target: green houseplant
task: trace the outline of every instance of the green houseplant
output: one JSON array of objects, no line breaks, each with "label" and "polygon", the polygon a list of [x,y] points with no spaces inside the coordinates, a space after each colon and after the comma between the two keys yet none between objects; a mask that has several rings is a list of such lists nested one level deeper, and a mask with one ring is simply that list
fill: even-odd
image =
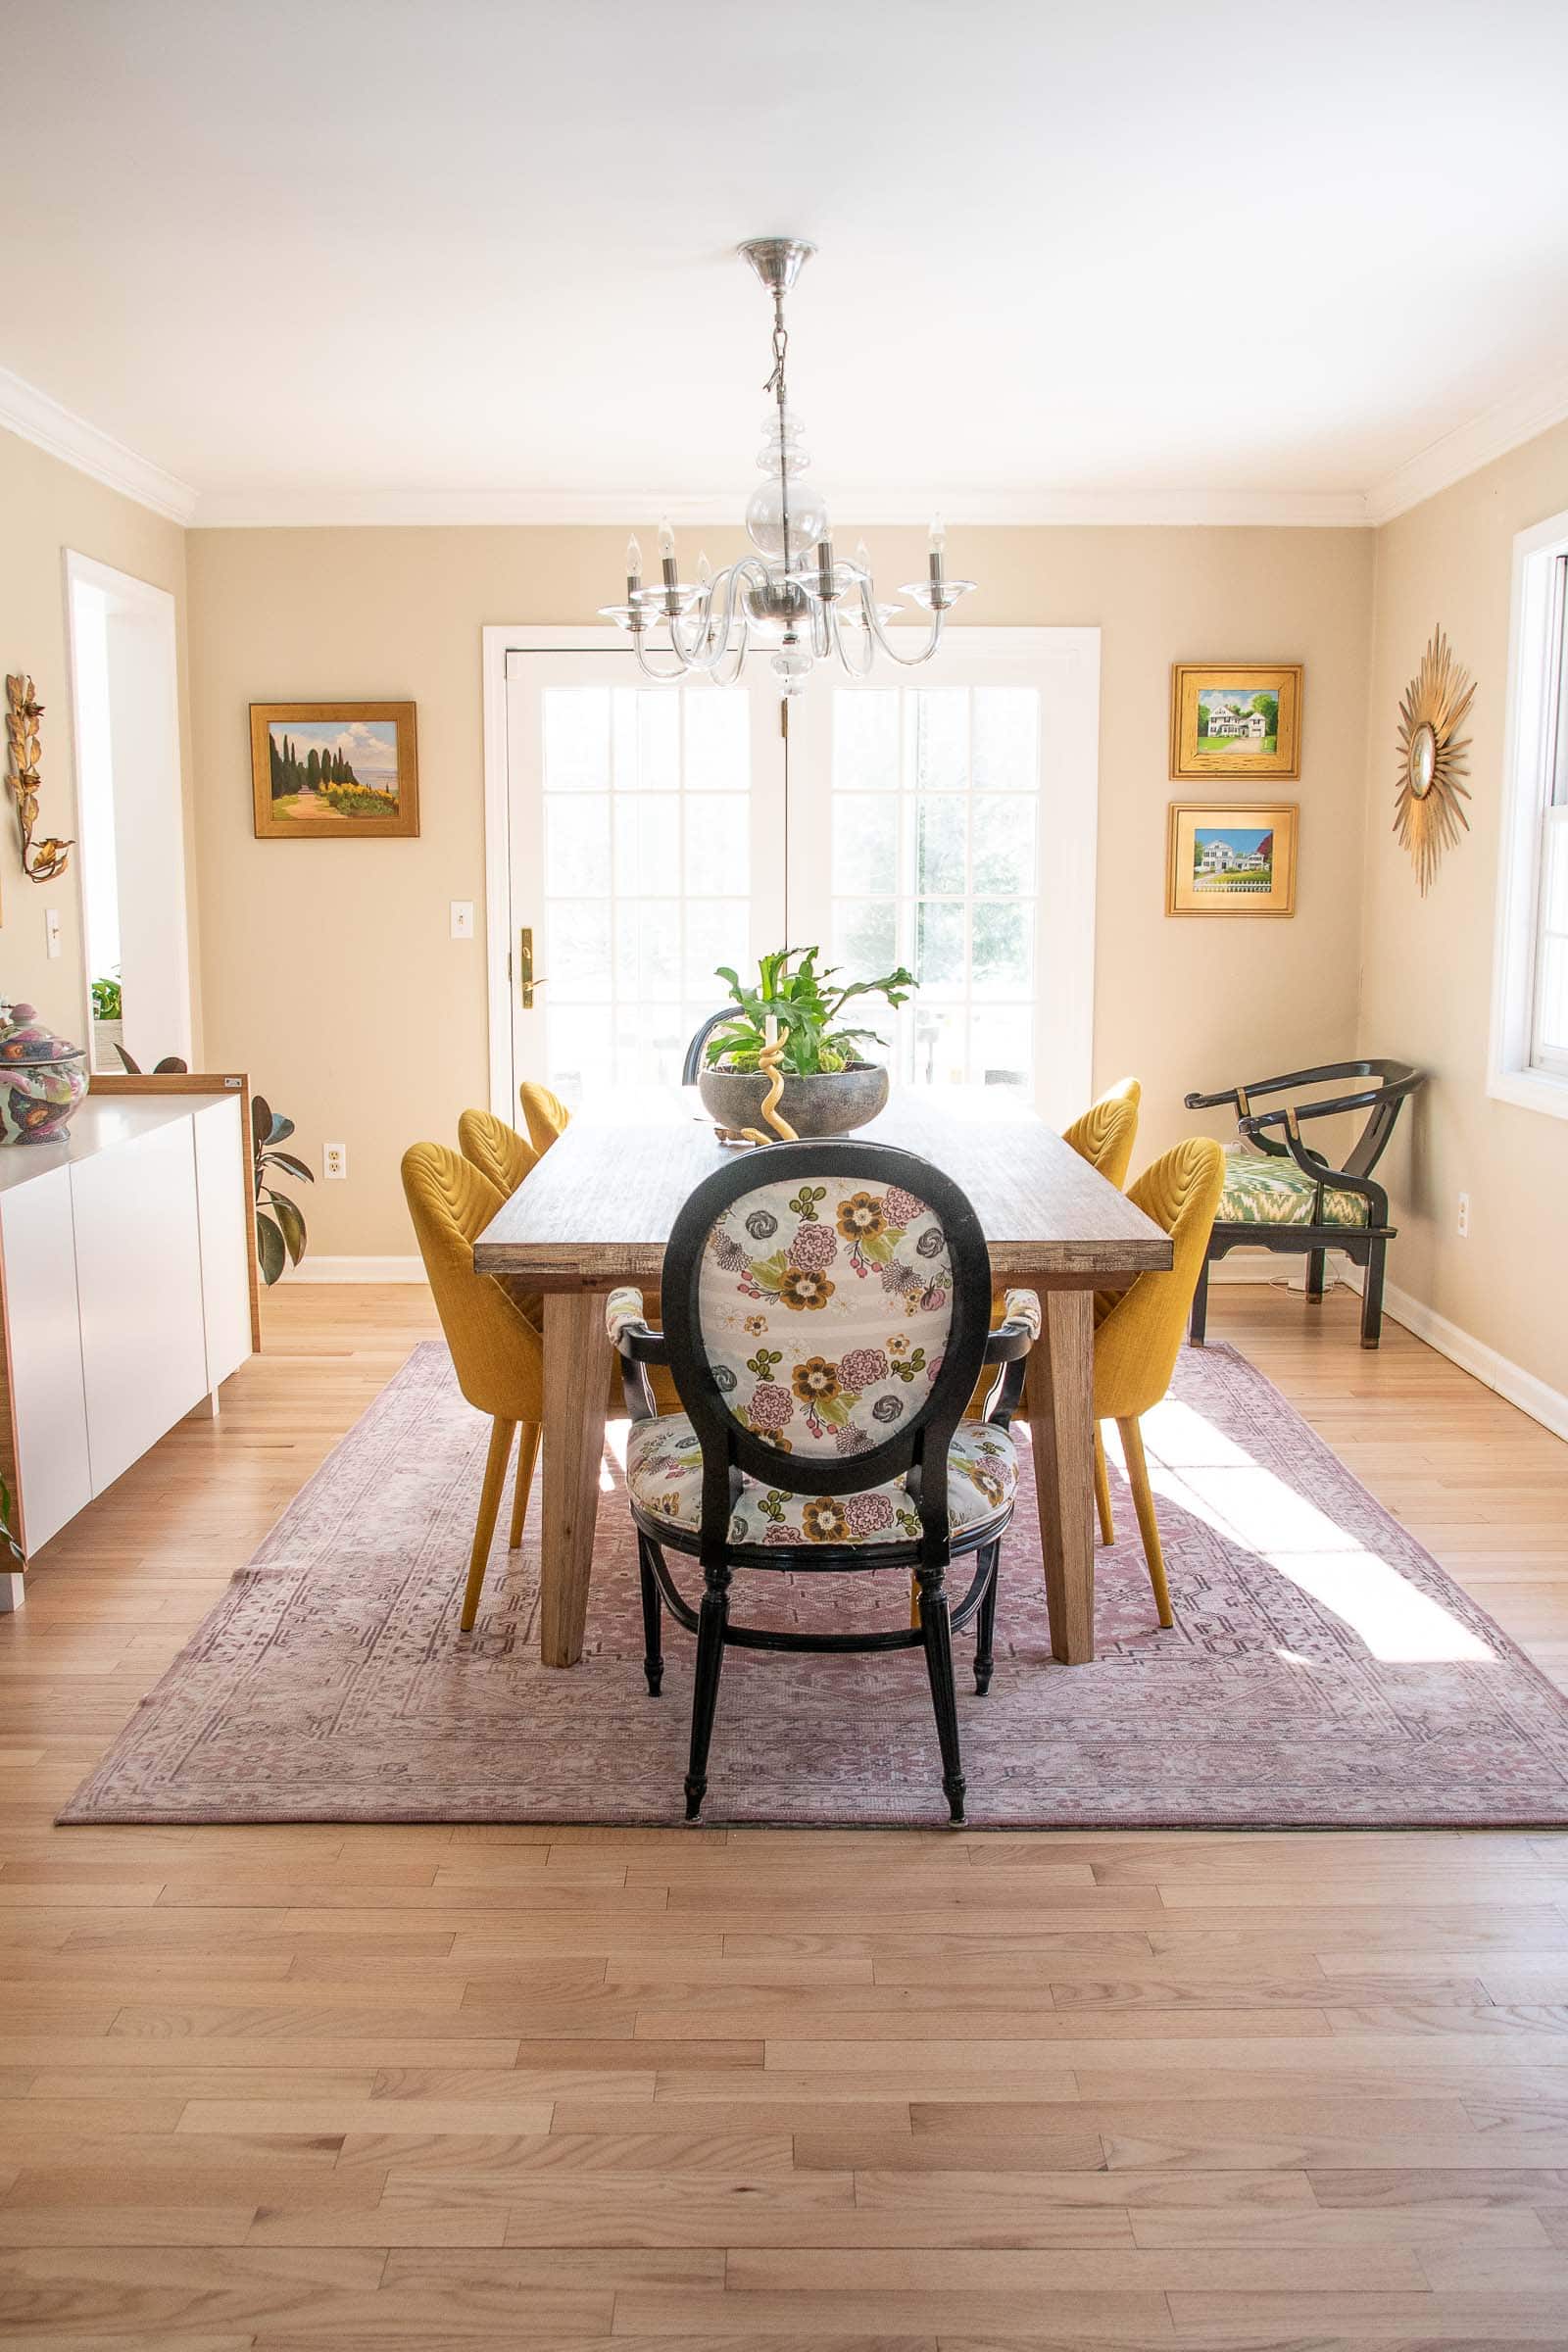
[{"label": "green houseplant", "polygon": [[759,1066],[771,1030],[781,1048],[776,1061],[785,1085],[777,1111],[801,1136],[848,1133],[875,1117],[887,1101],[889,1082],[887,1068],[862,1057],[861,1043],[886,1044],[877,1031],[845,1019],[845,1008],[855,1000],[882,1000],[894,1010],[905,1004],[918,983],[902,965],[879,979],[845,980],[837,967],[818,968],[819,947],[801,950],[782,949],[760,957],[755,986],[729,967],[718,968],[737,1009],[709,1037],[699,1090],[706,1107],[721,1129],[734,1130],[757,1125],[768,1082]]},{"label": "green houseplant", "polygon": [[295,1133],[293,1121],[273,1112],[264,1097],[252,1096],[252,1129],[258,1260],[264,1280],[270,1287],[280,1278],[286,1261],[297,1265],[306,1250],[307,1233],[304,1217],[296,1202],[269,1180],[267,1171],[277,1168],[295,1180],[314,1183],[314,1174],[297,1156],[276,1148]]}]

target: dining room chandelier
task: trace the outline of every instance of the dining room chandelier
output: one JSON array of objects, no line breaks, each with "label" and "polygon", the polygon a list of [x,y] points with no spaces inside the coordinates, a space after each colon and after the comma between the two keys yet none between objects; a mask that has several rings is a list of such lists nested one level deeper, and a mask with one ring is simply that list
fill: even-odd
[{"label": "dining room chandelier", "polygon": [[879,603],[863,540],[850,562],[835,557],[826,503],[808,473],[810,456],[787,398],[785,298],[815,248],[801,238],[751,239],[737,248],[773,299],[772,369],[764,388],[772,399],[758,459],[761,476],[746,507],[745,526],[755,552],[715,573],[700,556],[693,582],[680,579],[673,531],[666,519],[659,529],[659,580],[645,585],[638,540],[627,544],[626,602],[600,611],[630,635],[641,670],[658,681],[703,674],[723,685],[736,682],[751,646],[772,646],[771,666],[785,695],[796,694],[816,662],[835,655],[851,675],[867,675],[879,651],[899,665],[917,666],[937,652],[948,611],[976,583],[946,576],[943,524],[934,518],[928,537],[928,576],[898,591],[930,615],[922,644],[906,652],[889,639],[889,624],[906,616],[906,607]]}]

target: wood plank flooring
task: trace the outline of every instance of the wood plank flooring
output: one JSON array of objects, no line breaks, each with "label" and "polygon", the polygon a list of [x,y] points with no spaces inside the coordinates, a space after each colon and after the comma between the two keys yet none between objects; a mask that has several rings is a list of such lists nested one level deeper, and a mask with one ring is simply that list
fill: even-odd
[{"label": "wood plank flooring", "polygon": [[[184,1424],[53,1544],[0,1634],[0,2334],[9,2345],[276,2352],[505,2344],[710,2352],[1059,2352],[1086,2346],[1331,2352],[1331,2347],[1568,2345],[1568,1837],[1508,1835],[870,1835],[409,1827],[53,1831],[51,1818],[275,1515],[432,1323],[422,1292],[294,1287],[266,1299],[268,1348],[228,1386],[220,1422]],[[1349,1297],[1219,1290],[1211,1320],[1274,1377],[1341,1454],[1559,1681],[1568,1681],[1568,1449],[1398,1329],[1364,1355]]]}]

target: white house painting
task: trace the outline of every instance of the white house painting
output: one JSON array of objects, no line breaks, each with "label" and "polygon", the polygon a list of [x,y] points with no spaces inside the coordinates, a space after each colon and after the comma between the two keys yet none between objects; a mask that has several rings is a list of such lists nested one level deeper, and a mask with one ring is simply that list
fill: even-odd
[{"label": "white house painting", "polygon": [[1195,889],[1268,893],[1272,888],[1274,832],[1255,828],[1212,828],[1200,826],[1194,830],[1194,883]]},{"label": "white house painting", "polygon": [[1199,693],[1199,704],[1206,718],[1206,727],[1201,732],[1207,741],[1233,741],[1239,743],[1261,741],[1270,732],[1265,712],[1251,709],[1250,697],[1244,697],[1233,689],[1204,689]]}]

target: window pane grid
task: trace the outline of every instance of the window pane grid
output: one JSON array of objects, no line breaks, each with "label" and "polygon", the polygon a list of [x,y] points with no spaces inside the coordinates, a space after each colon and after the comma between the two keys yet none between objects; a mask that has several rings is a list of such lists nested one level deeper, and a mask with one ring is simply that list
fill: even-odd
[{"label": "window pane grid", "polygon": [[[835,957],[869,978],[902,961],[921,979],[918,996],[880,1030],[891,1039],[893,1067],[906,1084],[1000,1083],[1032,1091],[1039,707],[1036,689],[875,689],[875,710],[867,714],[868,692],[839,689],[834,707],[832,873]],[[898,718],[896,775],[891,771],[892,710]]]},{"label": "window pane grid", "polygon": [[546,688],[542,727],[545,873],[544,954],[535,960],[550,985],[544,1003],[549,1082],[570,1102],[608,1084],[676,1080],[688,1036],[716,1001],[715,964],[747,960],[750,927],[750,698],[669,688]]}]

